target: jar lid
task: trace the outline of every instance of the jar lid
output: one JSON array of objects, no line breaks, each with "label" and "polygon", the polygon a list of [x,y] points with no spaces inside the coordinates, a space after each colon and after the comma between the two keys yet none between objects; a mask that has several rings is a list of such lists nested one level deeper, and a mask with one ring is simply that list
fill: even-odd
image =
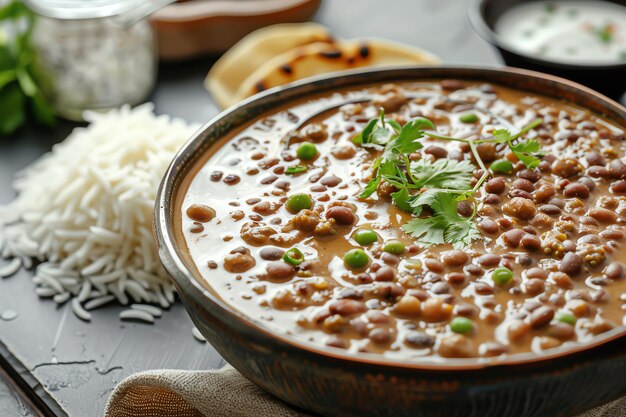
[{"label": "jar lid", "polygon": [[146,16],[151,12],[171,1],[157,0],[23,0],[26,5],[37,14],[51,18],[62,19],[83,19],[102,18],[123,15],[128,12],[135,14],[146,9]]}]

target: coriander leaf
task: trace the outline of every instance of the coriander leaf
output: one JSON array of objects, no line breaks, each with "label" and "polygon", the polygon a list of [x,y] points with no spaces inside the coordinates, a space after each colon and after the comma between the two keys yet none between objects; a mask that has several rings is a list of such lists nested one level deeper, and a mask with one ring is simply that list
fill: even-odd
[{"label": "coriander leaf", "polygon": [[406,123],[402,128],[399,134],[398,139],[398,143],[403,143],[407,141],[411,141],[417,138],[420,138],[424,136],[424,129],[427,128],[435,130],[434,124],[430,120],[423,118],[416,118]]},{"label": "coriander leaf", "polygon": [[356,135],[352,138],[352,142],[358,145],[360,145],[370,143],[370,136],[372,131],[374,127],[377,123],[377,119],[372,119],[360,133]]},{"label": "coriander leaf", "polygon": [[17,78],[19,83],[22,90],[26,96],[31,97],[35,95],[38,90],[37,86],[28,72],[22,67],[18,67],[16,73]]},{"label": "coriander leaf", "polygon": [[14,20],[20,17],[25,16],[30,16],[30,11],[25,5],[20,2],[16,1],[12,1],[7,4],[1,7],[0,8],[0,20],[10,20],[8,19]]},{"label": "coriander leaf", "polygon": [[393,185],[398,188],[402,188],[407,187],[416,188],[411,184],[410,184],[405,174],[401,168],[394,161],[387,160],[381,165],[381,169],[379,173],[382,178],[387,182]]},{"label": "coriander leaf", "polygon": [[498,129],[493,132],[493,137],[496,141],[498,143],[505,143],[511,140],[512,136],[509,130],[503,129]]},{"label": "coriander leaf", "polygon": [[429,246],[437,244],[450,243],[457,247],[462,247],[481,237],[472,219],[460,216],[457,211],[457,194],[438,190],[428,190],[417,198],[411,205],[415,207],[417,204],[421,213],[421,208],[425,205],[430,206],[434,213],[433,216],[413,219],[403,226],[404,230],[418,239],[418,242],[425,246]]},{"label": "coriander leaf", "polygon": [[493,132],[493,138],[496,143],[505,143],[510,142],[518,138],[526,133],[532,129],[538,126],[543,123],[543,119],[539,118],[533,120],[522,128],[519,132],[513,135],[509,130],[505,129],[498,129]]},{"label": "coriander leaf", "polygon": [[415,196],[412,200],[410,204],[413,209],[413,215],[419,216],[422,212],[424,206],[432,206],[434,203],[439,193],[446,193],[440,190],[428,189]]},{"label": "coriander leaf", "polygon": [[530,140],[520,141],[514,145],[511,144],[509,145],[512,151],[518,159],[524,163],[528,168],[532,169],[537,167],[541,161],[541,157],[546,153],[541,151],[541,147],[538,141],[532,139]]},{"label": "coriander leaf", "polygon": [[376,190],[382,179],[382,177],[378,176],[376,176],[371,179],[363,189],[363,190],[359,195],[360,198],[367,198],[371,196]]},{"label": "coriander leaf", "polygon": [[411,212],[413,211],[412,207],[410,203],[411,197],[410,192],[406,186],[400,188],[398,192],[391,193],[391,197],[396,206],[402,210],[407,212]]},{"label": "coriander leaf", "polygon": [[0,71],[0,91],[7,84],[15,80],[16,78],[16,71],[11,69],[9,70]]},{"label": "coriander leaf", "polygon": [[435,129],[434,125],[427,119],[419,118],[410,121],[403,126],[399,134],[387,144],[385,151],[388,155],[410,154],[422,148],[423,146],[420,142],[416,142],[416,140],[421,138],[425,135],[424,128],[429,127],[427,128]]},{"label": "coriander leaf", "polygon": [[418,243],[426,247],[446,243],[444,238],[445,228],[445,224],[434,216],[433,217],[417,218],[411,220],[402,226],[403,230],[410,235],[418,239]]},{"label": "coriander leaf", "polygon": [[19,83],[10,83],[3,88],[0,94],[0,122],[0,134],[8,135],[14,132],[25,120],[25,111],[24,109],[25,97],[19,87]]},{"label": "coriander leaf", "polygon": [[[35,16],[20,0],[8,0],[0,8],[0,135],[13,133],[26,119],[26,103],[30,106],[35,121],[45,125],[52,125],[55,121],[54,113],[51,106],[40,91],[37,82],[42,82],[32,74],[34,74],[33,61],[35,54],[31,41],[31,37]],[[8,21],[15,28],[10,37],[2,29],[1,21]]]},{"label": "coriander leaf", "polygon": [[473,240],[478,240],[483,237],[477,228],[476,223],[467,217],[465,220],[451,224],[445,231],[444,238],[447,243],[452,243],[453,247],[457,249],[461,249],[471,244]]},{"label": "coriander leaf", "polygon": [[0,42],[0,71],[15,70],[16,62],[15,56],[11,50],[8,45],[4,45]]},{"label": "coriander leaf", "polygon": [[393,130],[378,125],[379,119],[371,119],[362,132],[356,135],[352,138],[352,142],[363,147],[374,147],[371,145],[384,146],[391,140],[395,133]]},{"label": "coriander leaf", "polygon": [[538,118],[533,120],[521,129],[517,134],[513,135],[507,129],[499,129],[493,132],[494,141],[498,143],[507,143],[512,152],[516,155],[518,159],[524,163],[529,168],[534,168],[538,166],[541,157],[545,155],[541,150],[539,142],[533,139],[522,141],[518,141],[515,145],[513,142],[517,140],[520,136],[543,123],[543,119]]},{"label": "coriander leaf", "polygon": [[532,121],[526,125],[515,135],[511,138],[511,140],[519,138],[519,137],[543,123],[543,119],[539,118],[537,118]]},{"label": "coriander leaf", "polygon": [[370,137],[370,142],[373,144],[383,146],[387,144],[395,134],[392,130],[386,128],[382,128],[377,125],[374,128],[372,133]]},{"label": "coriander leaf", "polygon": [[384,176],[391,176],[396,174],[396,166],[393,162],[385,160],[379,158],[373,163],[372,170],[376,171],[376,175],[372,178],[364,188],[359,197],[362,198],[367,198],[371,196],[376,190],[378,186],[382,180]]},{"label": "coriander leaf", "polygon": [[32,112],[34,117],[37,122],[45,126],[54,126],[56,123],[56,119],[53,107],[42,95],[39,91],[32,97],[31,106]]},{"label": "coriander leaf", "polygon": [[290,175],[292,175],[302,173],[307,171],[308,169],[306,166],[300,165],[289,166],[285,171],[285,174]]},{"label": "coriander leaf", "polygon": [[396,163],[396,162],[389,160],[382,159],[379,168],[380,175],[385,176],[389,176],[396,175],[400,170]]},{"label": "coriander leaf", "polygon": [[425,159],[412,162],[410,168],[412,177],[417,188],[427,187],[452,189],[461,190],[469,189],[471,185],[472,175],[475,168],[469,161],[460,161],[445,159],[441,159],[431,162]]},{"label": "coriander leaf", "polygon": [[395,132],[398,133],[402,130],[402,126],[397,122],[391,119],[389,119],[385,122],[390,125]]}]

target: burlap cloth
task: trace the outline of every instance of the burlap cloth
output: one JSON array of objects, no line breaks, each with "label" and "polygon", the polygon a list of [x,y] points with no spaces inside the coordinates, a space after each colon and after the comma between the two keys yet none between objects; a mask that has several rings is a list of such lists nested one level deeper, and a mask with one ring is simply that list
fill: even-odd
[{"label": "burlap cloth", "polygon": [[[294,409],[266,393],[245,378],[232,367],[227,366],[217,371],[194,371],[160,370],[143,372],[128,377],[118,385],[110,397],[105,417],[314,417]],[[578,417],[626,417],[626,397],[584,413]]]}]

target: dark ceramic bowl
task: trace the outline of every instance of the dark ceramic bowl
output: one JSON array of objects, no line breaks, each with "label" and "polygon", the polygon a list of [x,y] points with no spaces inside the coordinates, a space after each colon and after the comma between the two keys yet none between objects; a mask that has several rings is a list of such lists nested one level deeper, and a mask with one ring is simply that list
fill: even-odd
[{"label": "dark ceramic bowl", "polygon": [[602,114],[626,129],[626,108],[582,86],[551,76],[517,69],[412,67],[381,70],[362,70],[309,80],[267,91],[223,112],[198,131],[186,144],[173,161],[160,187],[155,215],[155,227],[161,261],[171,275],[190,316],[200,331],[222,356],[245,376],[268,392],[295,406],[327,416],[535,416],[572,415],[626,394],[626,327],[620,327],[598,336],[592,343],[576,345],[567,349],[557,348],[540,355],[529,353],[489,359],[452,359],[439,362],[413,360],[402,362],[371,354],[349,355],[340,349],[312,346],[284,335],[271,333],[259,320],[249,317],[230,307],[191,274],[184,243],[175,240],[173,218],[174,201],[182,182],[195,162],[223,135],[254,120],[265,111],[322,92],[374,83],[441,78],[450,78],[485,81],[570,101]]},{"label": "dark ceramic bowl", "polygon": [[[552,74],[575,81],[590,87],[618,101],[626,91],[626,62],[610,65],[583,65],[562,63],[543,59],[524,53],[506,42],[493,30],[496,22],[506,11],[519,4],[537,0],[472,0],[469,9],[470,21],[477,32],[486,40],[497,48],[507,65],[515,67],[525,68]],[[624,0],[605,0],[616,4],[624,5]]]}]

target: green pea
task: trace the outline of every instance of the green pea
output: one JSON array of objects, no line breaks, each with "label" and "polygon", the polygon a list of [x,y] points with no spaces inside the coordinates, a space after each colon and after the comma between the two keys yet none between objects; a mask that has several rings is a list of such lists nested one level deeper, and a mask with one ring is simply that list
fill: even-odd
[{"label": "green pea", "polygon": [[365,266],[369,263],[369,256],[361,249],[353,249],[349,251],[344,255],[344,262],[348,267],[356,269],[361,268]]},{"label": "green pea", "polygon": [[378,241],[378,237],[377,233],[372,230],[366,229],[359,229],[354,233],[353,237],[356,242],[360,245],[366,246]]},{"label": "green pea", "polygon": [[473,330],[474,326],[473,322],[469,319],[464,317],[455,317],[450,323],[450,327],[453,332],[462,334],[467,333]]},{"label": "green pea", "polygon": [[509,161],[505,159],[500,159],[493,162],[490,167],[491,171],[495,173],[510,174],[513,170],[513,164]]},{"label": "green pea", "polygon": [[561,313],[556,317],[557,321],[568,324],[572,325],[572,326],[576,324],[577,319],[573,314],[567,313]]},{"label": "green pea", "polygon": [[313,143],[307,142],[303,142],[298,148],[296,153],[299,159],[307,161],[311,160],[317,156],[318,152],[317,147]]},{"label": "green pea", "polygon": [[505,267],[501,267],[495,269],[492,273],[492,279],[496,285],[504,286],[507,285],[513,278],[513,272]]},{"label": "green pea", "polygon": [[282,259],[286,262],[292,265],[297,265],[301,264],[304,260],[304,256],[303,254],[299,249],[295,248],[291,248],[284,254]]},{"label": "green pea", "polygon": [[310,196],[307,194],[300,193],[302,194],[295,194],[289,197],[286,203],[286,207],[288,211],[294,214],[304,209],[310,209],[313,203]]},{"label": "green pea", "polygon": [[386,242],[383,247],[383,251],[386,252],[396,255],[398,255],[402,254],[405,250],[405,246],[401,241],[397,240],[391,240],[387,242]]},{"label": "green pea", "polygon": [[460,116],[460,121],[464,123],[468,123],[468,124],[477,122],[479,119],[477,115],[473,113],[470,113]]}]

